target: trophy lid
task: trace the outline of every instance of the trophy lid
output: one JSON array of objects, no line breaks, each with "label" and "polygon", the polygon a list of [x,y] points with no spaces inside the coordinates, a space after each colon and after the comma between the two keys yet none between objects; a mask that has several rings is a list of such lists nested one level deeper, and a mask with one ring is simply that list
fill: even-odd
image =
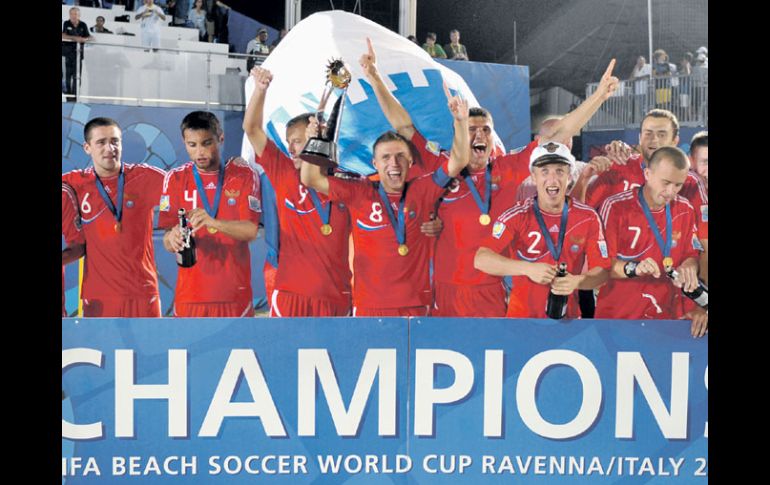
[{"label": "trophy lid", "polygon": [[332,58],[326,68],[327,80],[335,87],[341,89],[347,88],[351,81],[352,75],[345,65],[342,59],[334,59]]}]

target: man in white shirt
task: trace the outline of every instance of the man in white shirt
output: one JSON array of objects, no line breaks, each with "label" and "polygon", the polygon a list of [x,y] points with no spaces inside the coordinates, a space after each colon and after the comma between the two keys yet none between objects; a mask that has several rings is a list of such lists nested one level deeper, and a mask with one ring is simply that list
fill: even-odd
[{"label": "man in white shirt", "polygon": [[144,4],[136,10],[137,15],[135,17],[136,20],[141,20],[141,41],[143,46],[158,49],[160,46],[160,26],[165,24],[166,17],[160,6],[154,4],[154,0],[144,0]]}]

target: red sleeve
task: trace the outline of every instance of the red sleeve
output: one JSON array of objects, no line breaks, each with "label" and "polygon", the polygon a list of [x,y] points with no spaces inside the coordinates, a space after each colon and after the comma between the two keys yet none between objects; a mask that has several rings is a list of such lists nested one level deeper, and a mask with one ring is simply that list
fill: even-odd
[{"label": "red sleeve", "polygon": [[243,186],[238,200],[239,214],[239,220],[247,220],[259,225],[261,213],[261,202],[259,177],[256,171],[251,167],[247,165],[239,165],[239,168],[242,172]]},{"label": "red sleeve", "polygon": [[586,253],[589,270],[598,267],[608,270],[612,268],[612,259],[615,253],[610,253],[604,233],[603,225],[597,213],[593,210],[587,237]]},{"label": "red sleeve", "polygon": [[171,171],[166,174],[163,182],[159,204],[159,213],[158,224],[161,229],[168,229],[174,226],[178,221],[177,213],[179,206],[178,198],[180,191],[178,185],[180,171]]},{"label": "red sleeve", "polygon": [[687,198],[694,208],[698,227],[698,236],[702,239],[708,239],[708,198],[705,185],[699,176],[690,173],[679,195]]},{"label": "red sleeve", "polygon": [[697,260],[700,256],[700,252],[703,248],[700,244],[697,224],[695,221],[695,212],[689,207],[687,207],[688,217],[686,217],[683,225],[682,232],[683,234],[682,243],[686,245],[686,249],[683,255],[683,260],[691,257]]},{"label": "red sleeve", "polygon": [[261,156],[255,156],[255,162],[261,165],[274,187],[280,185],[280,180],[288,170],[295,170],[293,163],[275,144],[272,140],[268,139]]},{"label": "red sleeve", "polygon": [[602,205],[601,209],[599,213],[604,229],[604,234],[607,245],[608,253],[612,259],[616,257],[618,250],[618,242],[619,226],[621,218],[620,210],[607,200]]},{"label": "red sleeve", "polygon": [[329,187],[328,199],[341,202],[347,205],[353,205],[353,202],[366,190],[371,187],[371,183],[367,180],[346,180],[331,176],[328,177]]},{"label": "red sleeve", "polygon": [[421,158],[421,162],[425,173],[433,172],[446,163],[449,159],[449,154],[447,151],[441,150],[438,143],[426,140],[422,134],[416,129],[411,141],[415,146],[419,153]]},{"label": "red sleeve", "polygon": [[61,205],[62,211],[62,233],[68,246],[76,243],[81,244],[85,242],[80,226],[80,217],[77,205],[77,199],[73,189],[68,185],[63,182],[62,187]]},{"label": "red sleeve", "polygon": [[605,172],[592,181],[588,186],[586,191],[585,204],[598,210],[602,205],[604,201],[612,195],[612,188],[614,184],[610,174],[613,172]]}]

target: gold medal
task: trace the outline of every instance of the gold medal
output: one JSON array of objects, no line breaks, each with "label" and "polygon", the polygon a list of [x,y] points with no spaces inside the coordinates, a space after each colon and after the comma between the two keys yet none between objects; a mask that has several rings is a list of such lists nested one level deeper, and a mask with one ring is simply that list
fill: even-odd
[{"label": "gold medal", "polygon": [[332,226],[329,224],[323,224],[320,228],[320,232],[325,236],[327,236],[331,234],[333,229],[332,230]]},{"label": "gold medal", "polygon": [[118,221],[114,226],[114,231],[117,233],[121,233],[122,231],[122,222]]},{"label": "gold medal", "polygon": [[409,252],[409,249],[407,245],[406,244],[402,244],[398,246],[398,254],[402,256],[406,256]]},{"label": "gold medal", "polygon": [[207,229],[210,234],[214,234],[218,232],[217,228],[209,227]]},{"label": "gold medal", "polygon": [[672,268],[674,264],[673,259],[670,257],[666,257],[663,259],[663,263],[664,269],[667,268]]},{"label": "gold medal", "polygon": [[481,214],[479,217],[479,221],[481,225],[485,226],[489,225],[491,221],[491,217],[487,214]]}]

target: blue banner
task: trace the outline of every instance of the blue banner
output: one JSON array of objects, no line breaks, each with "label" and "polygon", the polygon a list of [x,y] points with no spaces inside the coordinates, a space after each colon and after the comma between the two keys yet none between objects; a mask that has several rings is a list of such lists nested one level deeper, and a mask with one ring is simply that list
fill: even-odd
[{"label": "blue banner", "polygon": [[476,483],[502,480],[508,483],[572,483],[598,480],[609,484],[706,481],[708,461],[707,436],[708,337],[693,340],[685,321],[627,321],[577,320],[567,323],[522,319],[341,319],[64,319],[62,323],[62,483],[248,483],[261,479],[284,483]]}]

